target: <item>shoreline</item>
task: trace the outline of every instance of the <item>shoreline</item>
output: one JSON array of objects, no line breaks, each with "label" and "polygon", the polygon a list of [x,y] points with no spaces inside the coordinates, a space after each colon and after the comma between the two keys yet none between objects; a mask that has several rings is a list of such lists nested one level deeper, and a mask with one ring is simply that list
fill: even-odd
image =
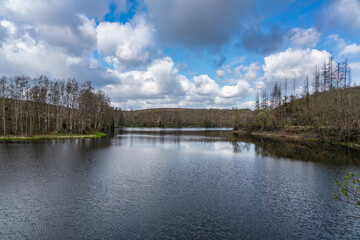
[{"label": "shoreline", "polygon": [[239,130],[234,130],[233,133],[239,136],[243,136],[245,135],[259,138],[263,138],[280,141],[289,142],[293,142],[301,144],[304,144],[313,142],[321,144],[341,146],[342,147],[359,152],[360,152],[360,144],[356,143],[346,142],[333,141],[325,140],[321,139],[314,134],[309,132],[301,134],[297,133],[290,133],[285,131],[281,131],[267,132],[266,131],[260,132],[250,132]]},{"label": "shoreline", "polygon": [[58,134],[48,134],[29,136],[8,136],[10,135],[4,136],[0,136],[0,141],[15,140],[41,140],[60,139],[81,139],[96,138],[100,138],[106,136],[106,134],[102,132],[97,132],[99,133],[89,134],[62,134],[64,135]]}]

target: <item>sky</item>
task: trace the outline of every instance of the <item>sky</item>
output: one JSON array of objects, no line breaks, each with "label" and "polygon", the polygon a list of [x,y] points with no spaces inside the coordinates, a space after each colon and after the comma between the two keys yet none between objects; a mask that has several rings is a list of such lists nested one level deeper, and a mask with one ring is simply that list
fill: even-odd
[{"label": "sky", "polygon": [[275,83],[283,84],[286,79],[295,83],[295,91],[300,92],[306,78],[312,79],[315,66],[321,66],[332,53],[335,61],[343,61],[347,59],[350,64],[354,84],[360,85],[360,0],[310,0],[304,1],[282,0],[272,1],[260,0],[77,0],[0,0],[0,76],[27,75],[31,77],[37,77],[43,74],[53,79],[63,79],[74,78],[81,82],[90,81],[98,89],[102,89],[111,99],[113,106],[125,109],[160,108],[169,107],[194,108],[253,108],[256,94],[264,89],[271,90]]}]

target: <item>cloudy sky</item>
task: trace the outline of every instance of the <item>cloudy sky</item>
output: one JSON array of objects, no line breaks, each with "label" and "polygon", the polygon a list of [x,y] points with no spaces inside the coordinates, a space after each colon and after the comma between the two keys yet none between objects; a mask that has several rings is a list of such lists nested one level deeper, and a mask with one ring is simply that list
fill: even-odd
[{"label": "cloudy sky", "polygon": [[302,86],[307,75],[311,78],[315,65],[321,65],[331,52],[337,62],[347,58],[351,64],[354,83],[360,84],[360,0],[301,1],[283,0],[272,1],[262,0],[58,0],[0,0],[0,75],[12,76],[25,74],[34,77],[45,74],[52,78],[75,78],[80,82],[91,80],[94,86],[105,91],[111,98],[114,106],[130,109],[158,107],[195,107],[240,108],[253,106],[256,92],[264,88],[271,88],[276,81],[295,80],[298,87]]}]

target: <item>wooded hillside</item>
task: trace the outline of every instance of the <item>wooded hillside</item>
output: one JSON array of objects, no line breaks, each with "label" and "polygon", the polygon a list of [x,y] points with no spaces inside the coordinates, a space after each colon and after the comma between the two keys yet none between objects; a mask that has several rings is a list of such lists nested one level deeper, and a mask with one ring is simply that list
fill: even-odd
[{"label": "wooded hillside", "polygon": [[53,132],[78,133],[82,133],[93,130],[102,131],[109,130],[113,122],[113,110],[110,106],[110,99],[100,90],[96,90],[92,87],[90,81],[80,85],[75,79],[61,80],[51,80],[44,76],[37,78],[32,78],[25,76],[18,76],[14,77],[1,77],[0,82],[0,135],[19,135],[28,136]]},{"label": "wooded hillside", "polygon": [[245,115],[251,115],[252,111],[248,109],[239,110],[219,109],[197,109],[175,108],[166,108],[162,109],[151,109],[131,111],[121,111],[121,118],[119,118],[119,125],[123,126],[144,127],[232,127],[232,123],[231,120],[235,112],[239,111]]}]

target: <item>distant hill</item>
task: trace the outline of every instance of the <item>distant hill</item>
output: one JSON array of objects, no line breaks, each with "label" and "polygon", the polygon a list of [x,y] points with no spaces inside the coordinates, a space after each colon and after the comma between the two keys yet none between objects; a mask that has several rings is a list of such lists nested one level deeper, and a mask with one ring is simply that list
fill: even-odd
[{"label": "distant hill", "polygon": [[249,109],[234,110],[226,109],[201,109],[179,108],[154,108],[156,109],[151,109],[128,111],[120,111],[118,119],[119,125],[130,127],[130,126],[137,127],[232,127],[232,122],[231,120],[235,112],[240,112],[247,115],[252,115],[252,111]]}]

